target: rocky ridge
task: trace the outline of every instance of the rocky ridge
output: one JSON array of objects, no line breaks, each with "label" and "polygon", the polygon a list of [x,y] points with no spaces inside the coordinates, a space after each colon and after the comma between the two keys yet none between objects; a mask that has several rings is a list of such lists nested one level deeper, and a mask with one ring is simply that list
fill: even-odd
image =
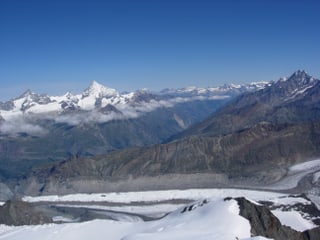
[{"label": "rocky ridge", "polygon": [[176,139],[187,136],[194,135],[204,135],[211,136],[235,132],[252,127],[259,122],[269,122],[275,124],[292,124],[306,122],[316,121],[320,119],[320,111],[319,107],[320,99],[320,80],[312,77],[305,72],[299,70],[294,73],[288,78],[282,78],[278,81],[272,82],[264,88],[254,92],[247,92],[234,99],[225,106],[204,121],[191,127],[177,136],[170,139]]}]

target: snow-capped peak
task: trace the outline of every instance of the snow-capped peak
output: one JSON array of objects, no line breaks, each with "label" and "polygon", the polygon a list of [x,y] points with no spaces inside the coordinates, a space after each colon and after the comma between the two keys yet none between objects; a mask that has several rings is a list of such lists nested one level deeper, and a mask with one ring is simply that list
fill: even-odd
[{"label": "snow-capped peak", "polygon": [[107,97],[111,97],[119,95],[119,94],[115,89],[107,87],[101,84],[94,80],[90,86],[82,93],[83,97],[92,96],[93,96],[96,98]]},{"label": "snow-capped peak", "polygon": [[298,70],[296,71],[295,71],[293,75],[298,76],[303,76],[308,75],[307,72],[306,72],[303,70]]},{"label": "snow-capped peak", "polygon": [[22,98],[26,98],[30,96],[35,95],[35,93],[34,93],[29,89],[27,90],[22,94],[21,93],[21,97],[20,95],[17,99]]}]

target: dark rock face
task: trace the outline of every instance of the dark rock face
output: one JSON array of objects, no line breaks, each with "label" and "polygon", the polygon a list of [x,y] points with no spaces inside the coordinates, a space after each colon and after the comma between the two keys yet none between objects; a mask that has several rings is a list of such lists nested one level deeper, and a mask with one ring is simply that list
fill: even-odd
[{"label": "dark rock face", "polygon": [[217,137],[193,137],[166,144],[152,146],[147,148],[134,148],[120,151],[105,155],[88,158],[75,158],[56,164],[34,170],[26,179],[35,179],[37,183],[68,184],[73,180],[88,179],[115,181],[130,176],[136,178],[146,176],[156,176],[170,174],[191,174],[199,173],[224,174],[232,178],[252,178],[255,182],[264,184],[280,179],[286,172],[286,168],[297,163],[320,156],[319,142],[320,136],[320,122],[308,124],[294,125],[284,125],[260,124],[251,129],[233,134]]},{"label": "dark rock face", "polygon": [[51,219],[44,214],[35,210],[33,206],[25,202],[20,201],[16,200],[9,200],[1,207],[0,208],[0,224],[11,225],[16,225],[14,226],[23,225],[35,225],[40,224],[51,223],[52,221]]},{"label": "dark rock face", "polygon": [[0,201],[4,201],[8,200],[12,198],[14,194],[13,193],[6,184],[0,182]]},{"label": "dark rock face", "polygon": [[280,222],[272,213],[268,208],[262,205],[260,206],[253,203],[244,198],[238,198],[234,199],[238,202],[240,209],[240,215],[245,218],[249,220],[251,227],[251,232],[253,236],[262,236],[279,240],[316,240],[320,239],[320,229],[319,227],[309,230],[303,232],[299,232],[294,230],[289,227],[282,225]]}]

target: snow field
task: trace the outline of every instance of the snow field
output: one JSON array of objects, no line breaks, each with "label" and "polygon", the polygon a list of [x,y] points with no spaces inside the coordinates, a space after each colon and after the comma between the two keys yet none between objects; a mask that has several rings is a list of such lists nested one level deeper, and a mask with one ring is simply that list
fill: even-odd
[{"label": "snow field", "polygon": [[279,219],[282,224],[290,227],[298,231],[303,231],[307,229],[311,229],[317,227],[316,225],[309,221],[308,221],[301,216],[298,212],[294,211],[287,211],[275,210],[271,212]]},{"label": "snow field", "polygon": [[196,239],[201,240],[213,239],[220,240],[249,239],[255,239],[250,237],[250,224],[247,220],[238,215],[239,209],[236,200],[224,201],[222,199],[204,204],[200,203],[190,206],[190,210],[182,212],[183,208],[180,208],[160,220],[148,222],[122,222],[107,220],[96,220],[88,222],[79,223],[57,224],[53,224],[37,226],[30,226],[14,227],[0,226],[0,239],[5,240],[70,240],[74,239],[81,240],[98,240],[102,239],[115,240],[142,240],[147,239],[160,240],[164,239],[169,240],[192,240]]},{"label": "snow field", "polygon": [[[250,222],[239,215],[239,206],[235,200],[223,201],[227,197],[245,197],[255,203],[259,201],[270,201],[276,206],[299,203],[304,205],[312,203],[301,197],[272,192],[237,189],[190,189],[188,190],[176,190],[133,192],[87,194],[78,194],[59,196],[47,196],[33,197],[27,196],[22,199],[27,202],[44,202],[56,203],[57,206],[80,207],[121,212],[125,213],[117,221],[111,220],[95,220],[87,222],[77,223],[51,224],[47,225],[14,227],[0,226],[0,240],[70,240],[75,239],[80,240],[84,239],[97,240],[103,239],[114,240],[171,240],[195,240],[205,240],[209,239],[222,240],[236,239],[245,240],[266,240],[262,237],[250,237]],[[296,230],[301,231],[315,227],[313,223],[303,218],[299,212],[293,210],[285,212],[274,210],[275,216],[284,224]],[[158,220],[144,222],[125,215],[131,213],[163,216],[169,212],[169,214]],[[188,205],[162,202],[172,200],[188,200],[197,202]],[[112,206],[107,206],[107,203],[112,203]],[[76,202],[85,204],[73,204]]]}]

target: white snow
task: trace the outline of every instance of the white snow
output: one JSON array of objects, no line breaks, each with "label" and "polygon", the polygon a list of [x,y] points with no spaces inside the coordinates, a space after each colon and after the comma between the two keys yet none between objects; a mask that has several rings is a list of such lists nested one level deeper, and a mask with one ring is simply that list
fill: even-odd
[{"label": "white snow", "polygon": [[63,216],[54,216],[53,218],[52,216],[52,221],[55,222],[66,222],[64,223],[69,222],[76,222],[74,219],[65,217]]},{"label": "white snow", "polygon": [[90,86],[89,88],[84,91],[83,96],[87,96],[86,95],[92,96],[96,98],[103,97],[111,97],[119,95],[119,94],[116,90],[112,88],[106,87],[94,80]]},{"label": "white snow", "polygon": [[[176,96],[164,99],[156,99],[136,102],[134,99],[142,91],[121,94],[112,88],[106,87],[94,80],[91,85],[81,94],[74,95],[68,92],[64,95],[60,96],[47,96],[37,95],[36,93],[28,92],[13,101],[13,106],[11,110],[0,110],[1,117],[6,121],[13,122],[20,118],[24,118],[27,114],[37,117],[38,115],[45,116],[45,118],[54,120],[58,122],[64,122],[72,125],[90,121],[107,122],[111,120],[120,119],[135,118],[144,113],[153,111],[158,108],[165,107],[171,107],[176,104],[186,102],[198,100],[217,100],[229,98],[230,96],[228,91],[238,89],[242,87],[241,85],[227,85],[220,87],[212,87],[206,88],[190,87],[173,90],[173,89],[164,91],[157,95],[172,94]],[[95,118],[87,118],[88,113],[96,114],[97,107],[96,105],[98,99],[102,108],[110,104],[122,112],[121,114],[107,113],[101,113]],[[87,111],[82,117],[83,112],[71,115],[56,116],[64,112],[65,103],[69,106],[77,109]],[[261,88],[262,84],[255,83],[242,86],[247,89]]]},{"label": "white snow", "polygon": [[6,231],[0,234],[0,239],[9,240],[71,240],[75,239],[80,240],[103,240],[107,239],[110,240],[118,240],[122,238],[124,233],[133,231],[137,227],[131,223],[119,222],[103,220],[94,220],[94,221],[79,223],[57,224],[42,225],[36,226],[30,226],[14,227],[8,228],[4,226],[0,226],[0,229],[4,227]]},{"label": "white snow", "polygon": [[26,113],[32,113],[36,114],[45,113],[57,112],[61,111],[61,108],[59,103],[55,102],[51,102],[46,104],[40,104],[36,103],[35,102],[33,106],[27,109]]},{"label": "white snow", "polygon": [[239,208],[236,201],[233,200],[229,201],[218,200],[204,205],[199,204],[193,207],[191,211],[186,211],[182,213],[180,209],[160,220],[148,223],[143,230],[136,233],[130,234],[125,237],[126,240],[163,239],[181,239],[185,240],[198,239],[214,239],[218,240],[221,239],[230,240],[246,238],[250,237],[250,226],[249,221],[239,216]]},{"label": "white snow", "polygon": [[303,218],[298,212],[294,211],[289,211],[273,210],[272,213],[279,219],[282,224],[290,227],[295,230],[303,232],[301,231],[303,231],[317,227],[316,225],[309,221]]},{"label": "white snow", "polygon": [[304,205],[308,205],[312,203],[310,201],[306,199],[301,197],[289,196],[284,196],[286,197],[273,198],[272,201],[275,206],[286,205],[293,205],[299,203]]}]

